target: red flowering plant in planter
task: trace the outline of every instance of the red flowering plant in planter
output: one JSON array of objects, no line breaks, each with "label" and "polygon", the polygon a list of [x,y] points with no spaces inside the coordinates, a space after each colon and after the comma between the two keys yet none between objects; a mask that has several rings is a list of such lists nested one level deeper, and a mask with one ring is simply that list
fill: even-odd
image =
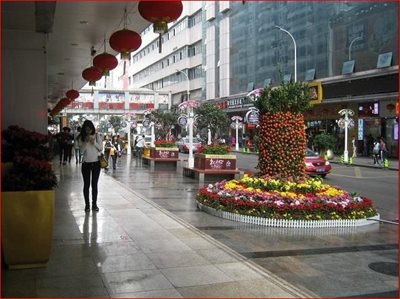
[{"label": "red flowering plant in planter", "polygon": [[210,144],[212,145],[207,145],[203,146],[203,145],[198,148],[197,153],[202,154],[207,154],[222,155],[229,154],[231,151],[231,147],[226,145],[216,145]]},{"label": "red flowering plant in planter", "polygon": [[2,162],[8,162],[13,164],[2,178],[2,191],[17,191],[40,190],[50,190],[57,186],[57,179],[52,169],[50,162],[49,147],[48,149],[49,136],[44,134],[27,130],[18,126],[9,126],[8,129],[2,131]]},{"label": "red flowering plant in planter", "polygon": [[155,147],[170,148],[175,148],[176,146],[176,142],[174,141],[172,141],[160,139],[161,140],[157,140],[154,142],[155,146]]}]

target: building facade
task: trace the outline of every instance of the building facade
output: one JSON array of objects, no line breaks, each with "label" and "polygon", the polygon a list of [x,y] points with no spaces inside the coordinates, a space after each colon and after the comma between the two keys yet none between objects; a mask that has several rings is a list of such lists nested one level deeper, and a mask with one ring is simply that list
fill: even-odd
[{"label": "building facade", "polygon": [[[232,116],[237,115],[244,116],[253,103],[246,96],[249,91],[271,84],[279,85],[282,77],[287,80],[309,81],[320,85],[323,100],[305,115],[310,134],[325,132],[334,134],[338,139],[337,151],[341,150],[343,130],[338,127],[339,110],[350,107],[354,112],[354,126],[349,134],[356,137],[361,152],[365,136],[376,138],[382,136],[387,139],[391,156],[398,156],[398,124],[394,108],[398,95],[398,4],[394,2],[304,2],[189,1],[184,3],[184,12],[179,20],[170,26],[169,32],[163,35],[163,53],[158,53],[157,38],[150,27],[142,33],[144,44],[133,57],[128,74],[128,87],[145,87],[153,90],[170,91],[172,96],[172,104],[177,104],[186,99],[189,90],[191,99],[215,102]],[[245,124],[243,132],[251,138],[255,133],[254,125]],[[292,36],[280,30],[277,26],[287,30]],[[293,52],[295,42],[297,53],[296,59]]]}]

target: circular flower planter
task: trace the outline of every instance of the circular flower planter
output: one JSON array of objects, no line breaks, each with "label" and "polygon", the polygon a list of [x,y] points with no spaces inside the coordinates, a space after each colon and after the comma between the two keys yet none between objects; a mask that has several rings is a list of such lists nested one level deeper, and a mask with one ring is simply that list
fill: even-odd
[{"label": "circular flower planter", "polygon": [[250,177],[246,176],[240,180],[223,181],[200,188],[196,198],[199,208],[213,215],[231,220],[267,226],[284,227],[337,227],[365,225],[376,222],[367,219],[379,219],[379,215],[374,208],[370,199],[351,194],[339,188],[325,184],[319,179],[304,179],[298,182],[268,177],[261,178],[257,177]]}]

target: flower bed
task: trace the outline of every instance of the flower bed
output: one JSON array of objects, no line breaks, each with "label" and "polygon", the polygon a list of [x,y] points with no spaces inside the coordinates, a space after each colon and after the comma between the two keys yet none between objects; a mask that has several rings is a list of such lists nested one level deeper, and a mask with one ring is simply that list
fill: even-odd
[{"label": "flower bed", "polygon": [[376,216],[377,212],[374,208],[371,200],[365,197],[361,197],[338,188],[325,184],[318,178],[305,178],[296,182],[289,180],[280,179],[271,177],[250,177],[246,175],[243,179],[239,180],[223,181],[201,188],[197,196],[197,201],[203,205],[218,210],[243,215],[274,219],[299,220],[329,220],[362,219]]},{"label": "flower bed", "polygon": [[155,147],[158,148],[176,148],[177,146],[176,147],[176,143],[175,141],[161,140],[156,140],[154,143]]},{"label": "flower bed", "polygon": [[204,145],[206,146],[201,146],[199,147],[197,152],[202,154],[211,155],[226,155],[230,153],[231,151],[231,147],[226,145]]}]

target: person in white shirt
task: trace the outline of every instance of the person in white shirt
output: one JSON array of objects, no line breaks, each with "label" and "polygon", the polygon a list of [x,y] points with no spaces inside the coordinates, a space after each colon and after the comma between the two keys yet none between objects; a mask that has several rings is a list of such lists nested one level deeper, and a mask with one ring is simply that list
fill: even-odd
[{"label": "person in white shirt", "polygon": [[84,196],[85,204],[85,212],[90,212],[89,195],[90,182],[91,180],[92,194],[92,211],[98,212],[99,210],[97,205],[98,185],[98,181],[100,173],[101,167],[100,169],[99,155],[101,154],[103,146],[102,143],[102,137],[100,134],[96,134],[94,124],[89,120],[85,120],[82,126],[81,131],[78,137],[79,147],[83,156],[82,163],[82,173],[84,184],[83,192]]},{"label": "person in white shirt", "polygon": [[145,145],[145,135],[141,135],[143,136],[139,136],[136,143],[136,149],[137,155],[136,157],[140,159],[142,158],[143,150],[143,149]]}]

